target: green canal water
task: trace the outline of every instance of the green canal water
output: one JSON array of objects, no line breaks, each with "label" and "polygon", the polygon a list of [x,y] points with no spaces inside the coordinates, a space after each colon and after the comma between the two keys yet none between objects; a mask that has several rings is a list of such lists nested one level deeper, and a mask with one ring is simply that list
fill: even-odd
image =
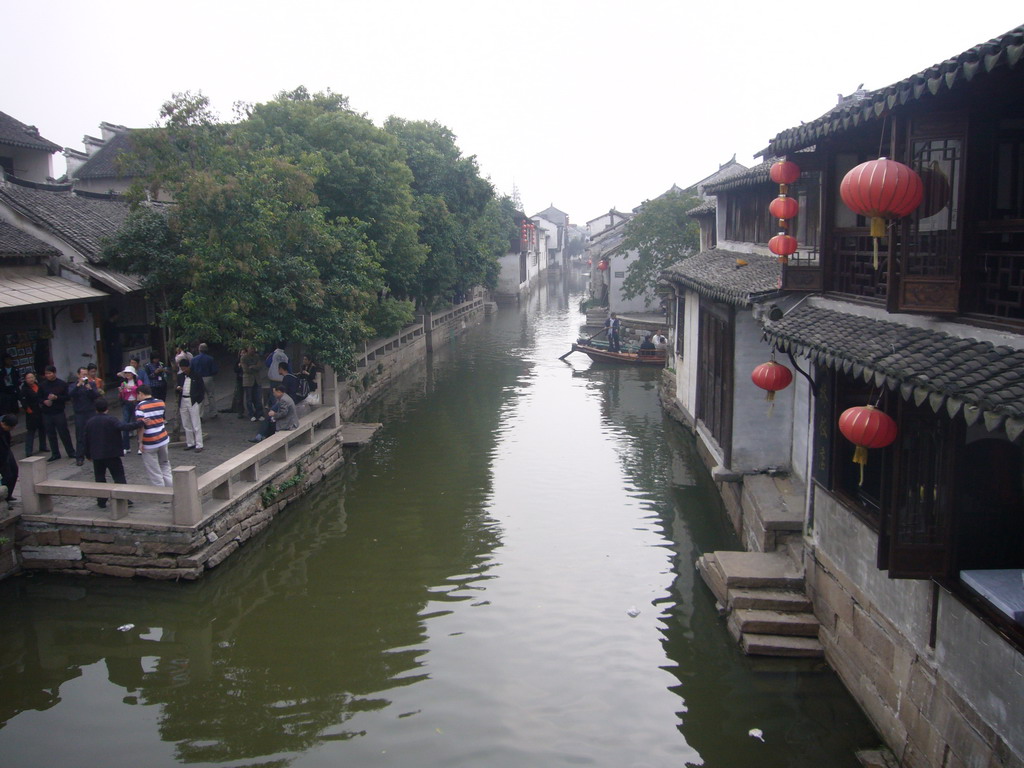
[{"label": "green canal water", "polygon": [[0,767],[216,766],[549,768],[592,765],[611,768],[857,766],[853,750],[877,745],[877,737],[832,673],[801,663],[743,657],[732,641],[693,565],[702,551],[737,547],[688,434],[662,417],[657,400],[658,371],[595,367],[581,354],[559,361],[580,328],[579,293],[565,277],[544,283],[522,307],[505,307],[433,357],[426,369],[410,374],[358,418],[385,423],[374,444],[198,584],[179,584],[24,577],[0,583]]}]

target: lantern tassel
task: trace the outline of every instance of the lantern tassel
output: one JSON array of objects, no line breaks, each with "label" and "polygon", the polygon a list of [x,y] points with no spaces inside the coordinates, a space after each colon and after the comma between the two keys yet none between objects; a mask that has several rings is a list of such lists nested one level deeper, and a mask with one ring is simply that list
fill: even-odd
[{"label": "lantern tassel", "polygon": [[885,219],[878,217],[872,217],[870,225],[870,234],[873,239],[873,269],[877,271],[879,267],[879,240],[886,235]]},{"label": "lantern tassel", "polygon": [[864,481],[864,469],[868,459],[868,452],[866,447],[859,445],[857,445],[855,449],[852,461],[859,465],[859,485],[862,486]]}]

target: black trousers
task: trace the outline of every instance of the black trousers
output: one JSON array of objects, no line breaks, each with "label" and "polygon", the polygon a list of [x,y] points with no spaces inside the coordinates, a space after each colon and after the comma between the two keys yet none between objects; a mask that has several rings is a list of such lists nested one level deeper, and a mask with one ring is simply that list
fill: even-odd
[{"label": "black trousers", "polygon": [[42,415],[43,424],[53,457],[60,458],[60,452],[58,444],[58,434],[68,456],[74,457],[75,453],[65,413],[61,411],[56,413]]},{"label": "black trousers", "polygon": [[[126,484],[126,478],[121,457],[114,457],[105,459],[93,459],[94,478],[95,482],[102,483],[106,482],[105,475],[109,471],[112,479],[115,484]],[[100,507],[106,507],[107,499],[97,499],[97,505]]]},{"label": "black trousers", "polygon": [[76,446],[75,459],[84,459],[85,453],[85,429],[87,422],[97,413],[94,411],[91,413],[75,413],[74,416],[76,430],[75,434],[76,442]]},{"label": "black trousers", "polygon": [[47,442],[41,416],[37,412],[25,413],[25,452],[26,458],[34,454],[36,437],[38,436],[39,448],[40,451],[46,451],[47,447]]},{"label": "black trousers", "polygon": [[14,491],[19,475],[19,469],[16,461],[11,454],[0,468],[0,484],[7,486],[7,497],[14,497]]}]

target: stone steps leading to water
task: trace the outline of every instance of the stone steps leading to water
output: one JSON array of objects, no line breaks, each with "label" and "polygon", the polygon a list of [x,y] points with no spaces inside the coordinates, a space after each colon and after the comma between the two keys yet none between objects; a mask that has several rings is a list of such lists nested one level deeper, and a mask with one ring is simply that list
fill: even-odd
[{"label": "stone steps leading to water", "polygon": [[740,640],[740,647],[747,655],[810,658],[822,658],[824,654],[822,645],[816,638],[792,636],[746,634]]},{"label": "stone steps leading to water", "polygon": [[825,654],[817,637],[820,626],[812,611],[811,603],[803,592],[803,574],[791,552],[745,552],[720,551],[706,554],[698,559],[697,568],[726,616],[730,631],[746,654],[791,657],[821,658]]}]

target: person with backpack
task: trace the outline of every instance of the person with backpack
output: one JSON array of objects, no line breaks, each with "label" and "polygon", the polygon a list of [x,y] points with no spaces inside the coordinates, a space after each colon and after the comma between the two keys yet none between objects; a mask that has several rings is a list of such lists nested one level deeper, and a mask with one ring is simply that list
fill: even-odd
[{"label": "person with backpack", "polygon": [[300,405],[308,396],[310,392],[309,380],[298,376],[288,371],[288,365],[285,363],[280,363],[278,367],[278,371],[281,377],[281,383],[285,391],[296,406]]}]

